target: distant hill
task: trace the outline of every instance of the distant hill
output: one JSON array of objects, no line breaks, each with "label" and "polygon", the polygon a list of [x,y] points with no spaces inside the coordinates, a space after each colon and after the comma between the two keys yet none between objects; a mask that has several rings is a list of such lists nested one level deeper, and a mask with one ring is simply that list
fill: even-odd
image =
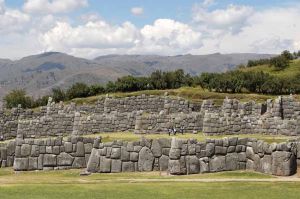
[{"label": "distant hill", "polygon": [[142,76],[147,75],[158,69],[168,71],[182,68],[187,72],[194,75],[204,72],[222,72],[233,69],[237,64],[245,63],[250,59],[255,59],[268,58],[272,56],[268,54],[226,54],[196,55],[163,56],[151,55],[114,55],[100,56],[93,60],[84,59],[57,52],[50,52],[26,57],[19,60],[13,61],[5,59],[0,59],[0,99],[10,90],[16,88],[24,88],[31,94],[37,96],[46,94],[52,87],[60,86],[64,88],[68,87],[76,82],[84,82],[88,84],[101,83],[105,83],[110,80],[114,80],[119,77],[127,75]]}]

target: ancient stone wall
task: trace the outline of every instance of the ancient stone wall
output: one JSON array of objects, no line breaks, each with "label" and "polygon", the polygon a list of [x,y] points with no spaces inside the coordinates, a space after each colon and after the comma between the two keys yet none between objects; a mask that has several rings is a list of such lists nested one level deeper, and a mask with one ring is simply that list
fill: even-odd
[{"label": "ancient stone wall", "polygon": [[123,172],[148,171],[167,171],[171,174],[178,175],[192,174],[214,172],[240,170],[252,170],[273,175],[286,176],[292,175],[296,172],[297,144],[293,143],[269,144],[256,139],[241,138],[231,137],[233,138],[215,139],[209,139],[204,142],[199,142],[193,139],[185,140],[175,139],[165,139],[165,138],[153,140],[143,139],[136,142],[130,142],[118,141],[107,143],[99,143],[99,145],[94,145],[87,167],[88,172],[113,173]]},{"label": "ancient stone wall", "polygon": [[65,141],[61,136],[56,138],[40,139],[16,139],[15,155],[13,167],[16,171],[44,170],[85,168],[91,153],[94,144],[101,141],[98,139],[78,137],[69,137]]},{"label": "ancient stone wall", "polygon": [[83,135],[101,132],[132,131],[138,133],[168,133],[169,128],[184,128],[185,132],[196,132],[203,131],[206,135],[223,134],[246,134],[259,133],[279,135],[300,135],[300,103],[295,100],[292,96],[279,97],[274,100],[269,100],[265,103],[243,102],[233,99],[225,99],[222,106],[215,106],[212,100],[204,100],[201,105],[193,103],[181,98],[175,98],[167,96],[150,96],[143,95],[123,98],[112,98],[108,96],[100,98],[94,105],[76,105],[73,103],[66,105],[62,103],[54,104],[50,98],[48,105],[42,108],[38,111],[26,110],[19,108],[4,111],[0,111],[0,139],[5,140],[17,137],[23,138],[33,138],[68,135]]},{"label": "ancient stone wall", "polygon": [[9,141],[11,142],[4,143],[0,143],[0,168],[7,167],[11,167],[13,166],[15,151],[15,141]]}]

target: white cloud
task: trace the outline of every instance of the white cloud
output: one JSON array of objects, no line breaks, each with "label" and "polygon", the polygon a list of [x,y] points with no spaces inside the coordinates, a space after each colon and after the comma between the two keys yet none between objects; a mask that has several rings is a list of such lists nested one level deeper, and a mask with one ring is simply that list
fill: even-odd
[{"label": "white cloud", "polygon": [[139,16],[137,15],[142,15],[144,13],[144,9],[141,7],[135,7],[131,8],[131,13],[134,15]]},{"label": "white cloud", "polygon": [[80,48],[97,48],[101,49],[110,48],[128,48],[133,46],[137,40],[138,36],[138,32],[135,26],[129,22],[125,22],[120,26],[113,26],[104,21],[99,21],[95,22],[89,22],[83,25],[73,27],[69,24],[65,22],[58,22],[56,26],[52,29],[45,33],[41,38],[41,42],[46,46],[47,50],[62,50]]},{"label": "white cloud", "polygon": [[236,52],[271,53],[279,53],[286,49],[293,51],[299,50],[300,32],[300,20],[299,22],[300,15],[298,5],[293,7],[271,8],[261,11],[255,11],[247,18],[247,23],[238,33],[234,34],[229,30],[225,31],[222,31],[222,34],[215,34],[216,30],[209,29],[203,41],[204,45],[202,48],[194,49],[191,53],[202,54],[213,52],[229,53]]},{"label": "white cloud", "polygon": [[144,26],[141,30],[142,40],[138,47],[139,47],[147,52],[151,53],[172,54],[181,53],[185,53],[185,51],[196,47],[200,47],[202,45],[201,38],[201,33],[194,31],[189,25],[169,19],[157,19],[153,25],[148,25]]},{"label": "white cloud", "polygon": [[210,5],[214,4],[215,0],[204,0],[202,3],[203,6],[206,7],[210,6]]},{"label": "white cloud", "polygon": [[253,8],[246,6],[242,6],[230,5],[225,9],[218,9],[210,11],[207,9],[201,6],[197,5],[195,5],[193,11],[193,20],[197,23],[198,23],[208,29],[213,29],[230,31],[234,33],[241,31],[241,30],[247,23],[248,18],[252,15],[253,11]]},{"label": "white cloud", "polygon": [[41,14],[58,13],[66,13],[72,11],[81,7],[84,7],[88,5],[88,1],[86,0],[26,0],[26,1],[23,7],[24,11],[28,12],[29,13],[37,13]]},{"label": "white cloud", "polygon": [[0,0],[0,33],[13,33],[14,31],[18,31],[22,30],[25,26],[30,20],[30,16],[26,14],[19,11],[20,10],[9,9],[5,7],[5,4],[3,0]]}]

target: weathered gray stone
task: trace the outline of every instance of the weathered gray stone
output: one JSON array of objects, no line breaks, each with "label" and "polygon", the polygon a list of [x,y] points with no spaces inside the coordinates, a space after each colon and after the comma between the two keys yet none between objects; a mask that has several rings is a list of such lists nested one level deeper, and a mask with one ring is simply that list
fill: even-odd
[{"label": "weathered gray stone", "polygon": [[134,162],[123,162],[122,165],[122,172],[134,172],[135,171],[135,167]]},{"label": "weathered gray stone", "polygon": [[139,157],[139,154],[136,152],[130,152],[130,161],[135,162],[137,162]]},{"label": "weathered gray stone", "polygon": [[187,156],[186,158],[187,170],[187,174],[195,174],[200,173],[200,163],[199,159],[195,156]]},{"label": "weathered gray stone", "polygon": [[73,146],[71,142],[65,142],[64,145],[65,151],[66,153],[70,153],[73,152]]},{"label": "weathered gray stone", "polygon": [[130,154],[127,150],[127,148],[122,146],[121,149],[121,160],[124,161],[129,161],[130,159]]},{"label": "weathered gray stone", "polygon": [[122,171],[122,161],[118,159],[119,160],[113,159],[111,163],[111,172],[114,173],[118,173]]},{"label": "weathered gray stone", "polygon": [[67,153],[63,152],[64,153],[60,153],[57,157],[57,165],[60,166],[71,166],[74,160],[74,157],[73,157]]},{"label": "weathered gray stone", "polygon": [[230,153],[226,155],[225,158],[226,166],[226,170],[231,171],[238,170],[239,168],[238,164],[239,160],[238,155],[237,153]]},{"label": "weathered gray stone", "polygon": [[27,144],[22,144],[21,149],[21,155],[22,157],[26,157],[30,156],[31,152],[31,145]]},{"label": "weathered gray stone", "polygon": [[28,170],[38,170],[38,158],[36,157],[29,157],[28,162]]},{"label": "weathered gray stone", "polygon": [[162,154],[162,149],[158,141],[158,139],[157,141],[156,139],[152,141],[152,143],[151,150],[155,158],[156,157],[160,157]]},{"label": "weathered gray stone", "polygon": [[57,162],[56,155],[50,154],[44,154],[43,159],[43,166],[46,167],[53,167],[57,165]]},{"label": "weathered gray stone", "polygon": [[79,157],[84,157],[85,156],[84,143],[82,142],[78,142],[76,145],[76,156]]},{"label": "weathered gray stone", "polygon": [[186,166],[185,157],[182,157],[178,160],[169,160],[168,169],[170,173],[170,174],[177,175],[181,175],[186,174],[187,170],[186,172]]},{"label": "weathered gray stone", "polygon": [[109,159],[105,157],[101,156],[100,159],[100,170],[98,170],[102,173],[110,173],[111,171],[111,159]]},{"label": "weathered gray stone", "polygon": [[82,168],[86,168],[86,162],[85,157],[75,157],[75,158],[72,164],[72,168],[79,168],[77,169]]},{"label": "weathered gray stone", "polygon": [[160,171],[167,171],[168,169],[169,157],[165,155],[162,155],[159,159],[159,163],[160,169],[159,167]]},{"label": "weathered gray stone", "polygon": [[209,165],[209,167],[211,172],[217,172],[226,170],[225,156],[216,156],[218,157],[214,157],[210,160]]},{"label": "weathered gray stone", "polygon": [[139,171],[152,171],[153,169],[154,157],[152,151],[147,147],[143,147],[140,152],[139,154],[139,158],[138,163]]},{"label": "weathered gray stone", "polygon": [[99,171],[100,157],[99,150],[95,148],[93,148],[89,159],[87,165],[87,171],[94,173]]},{"label": "weathered gray stone", "polygon": [[15,158],[13,167],[15,171],[24,171],[28,170],[29,161],[28,158]]},{"label": "weathered gray stone", "polygon": [[296,170],[296,159],[294,155],[290,152],[282,151],[276,151],[272,153],[272,173],[273,175],[284,176],[289,176],[295,174]]},{"label": "weathered gray stone", "polygon": [[170,159],[175,160],[180,159],[181,154],[181,150],[177,148],[171,148],[170,150],[169,157]]},{"label": "weathered gray stone", "polygon": [[121,148],[112,148],[111,152],[111,156],[109,156],[113,159],[120,159],[121,155]]}]

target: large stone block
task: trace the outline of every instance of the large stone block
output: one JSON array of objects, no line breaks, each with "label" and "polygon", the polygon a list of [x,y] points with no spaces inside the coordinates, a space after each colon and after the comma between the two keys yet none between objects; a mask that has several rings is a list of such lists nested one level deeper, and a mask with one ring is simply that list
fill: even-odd
[{"label": "large stone block", "polygon": [[165,155],[162,155],[159,159],[159,167],[160,171],[167,171],[168,169],[169,157]]},{"label": "large stone block", "polygon": [[130,159],[130,154],[127,150],[127,147],[122,146],[121,149],[121,160],[124,161],[129,161]]},{"label": "large stone block", "polygon": [[62,152],[64,153],[60,153],[57,157],[57,165],[60,166],[71,166],[74,160],[74,157],[68,154],[68,153]]},{"label": "large stone block", "polygon": [[87,171],[90,172],[94,173],[99,171],[100,158],[99,149],[93,148],[89,159],[87,165]]},{"label": "large stone block", "polygon": [[152,151],[147,147],[143,147],[140,152],[139,155],[138,165],[139,171],[152,171],[153,169],[154,157]]},{"label": "large stone block", "polygon": [[276,151],[272,153],[272,173],[273,175],[282,176],[289,176],[295,174],[297,165],[296,160],[296,158],[294,154],[290,152],[284,151]]},{"label": "large stone block", "polygon": [[22,144],[21,149],[21,155],[22,157],[26,157],[30,156],[31,152],[31,145],[27,144]]},{"label": "large stone block", "polygon": [[272,156],[270,155],[264,155],[263,159],[262,157],[260,161],[261,165],[261,172],[269,174],[272,174]]},{"label": "large stone block", "polygon": [[82,142],[78,142],[76,145],[76,156],[79,157],[85,157],[84,143]]},{"label": "large stone block", "polygon": [[122,170],[122,161],[118,159],[117,161],[117,159],[113,159],[111,163],[111,172],[114,173],[120,173]]},{"label": "large stone block", "polygon": [[112,148],[111,152],[111,156],[109,156],[113,159],[120,159],[121,155],[121,148]]},{"label": "large stone block", "polygon": [[229,154],[228,154],[225,156],[226,168],[227,171],[231,171],[238,170],[239,168],[239,163],[238,165],[239,161],[238,154],[236,153],[231,153]]},{"label": "large stone block", "polygon": [[103,156],[101,156],[100,159],[100,168],[99,172],[104,173],[110,173],[111,171],[111,159],[107,158]]},{"label": "large stone block", "polygon": [[183,156],[178,160],[169,160],[168,169],[170,173],[170,174],[175,175],[182,175],[186,174],[187,170],[186,168],[186,164],[185,157]]},{"label": "large stone block", "polygon": [[82,168],[86,168],[86,162],[85,157],[75,157],[75,158],[72,164],[72,168],[79,168],[77,169]]},{"label": "large stone block", "polygon": [[151,150],[155,158],[156,157],[160,157],[162,154],[162,149],[157,139],[153,140],[152,143]]},{"label": "large stone block", "polygon": [[65,142],[64,144],[65,152],[68,153],[72,153],[73,151],[73,146],[71,142]]},{"label": "large stone block", "polygon": [[38,158],[36,157],[29,157],[28,166],[28,170],[38,170]]},{"label": "large stone block", "polygon": [[209,163],[209,167],[211,172],[215,172],[224,171],[226,170],[226,165],[225,156],[218,156],[211,158],[211,159]]},{"label": "large stone block", "polygon": [[13,167],[15,171],[26,171],[28,170],[29,160],[28,158],[15,158]]},{"label": "large stone block", "polygon": [[177,160],[180,159],[181,153],[181,149],[175,148],[171,148],[170,151],[169,158],[173,160]]},{"label": "large stone block", "polygon": [[187,173],[190,174],[195,174],[200,173],[200,163],[199,159],[195,156],[187,156],[186,159],[187,169]]},{"label": "large stone block", "polygon": [[134,162],[122,162],[122,172],[134,172],[135,171],[135,167]]},{"label": "large stone block", "polygon": [[57,166],[57,156],[52,154],[44,154],[43,161],[43,166],[46,167],[53,167]]}]

